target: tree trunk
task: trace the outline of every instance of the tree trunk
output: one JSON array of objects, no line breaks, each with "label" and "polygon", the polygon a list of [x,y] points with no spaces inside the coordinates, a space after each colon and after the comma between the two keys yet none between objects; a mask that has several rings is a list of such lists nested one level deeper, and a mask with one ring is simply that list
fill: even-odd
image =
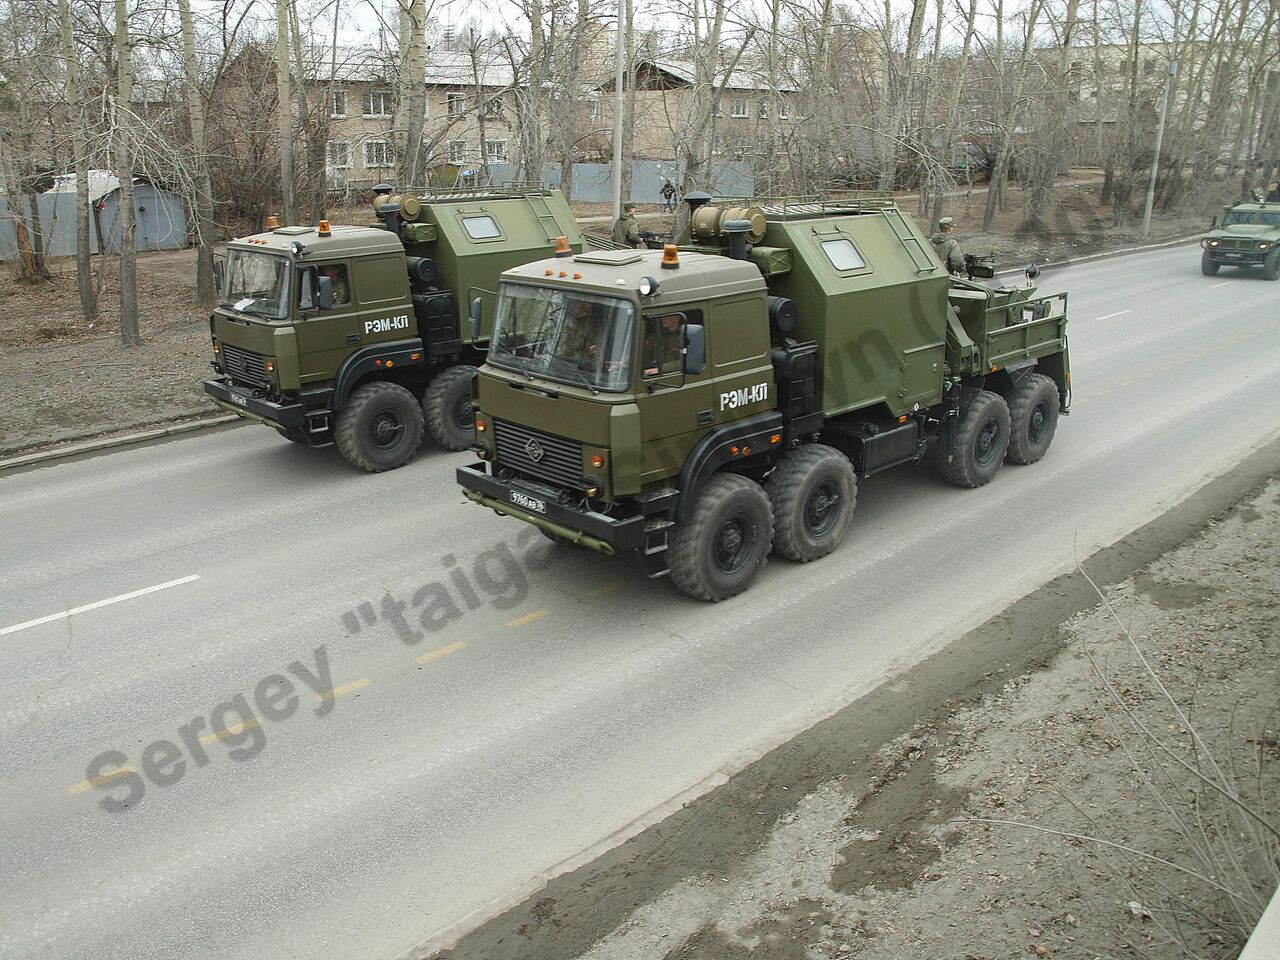
[{"label": "tree trunk", "polygon": [[194,175],[193,208],[197,249],[196,303],[203,308],[209,309],[217,299],[214,288],[213,265],[215,228],[213,218],[212,188],[208,166],[204,100],[201,92],[190,0],[178,0],[180,17],[187,102],[191,129]]},{"label": "tree trunk", "polygon": [[118,213],[120,228],[120,321],[122,342],[127,347],[141,345],[137,304],[136,248],[136,219],[132,147],[132,66],[128,0],[115,0],[115,13],[118,74],[114,118],[117,174],[120,180]]},{"label": "tree trunk", "polygon": [[[406,44],[396,108],[395,125],[401,136],[396,162],[398,185],[405,188],[417,185],[420,181],[424,118],[427,93],[425,83],[427,48],[425,39],[427,10],[424,0],[401,0],[404,26],[408,31],[407,38],[402,34],[401,45]],[[477,102],[477,109],[483,110],[483,105]]]},{"label": "tree trunk", "polygon": [[276,0],[276,35],[275,44],[278,130],[283,216],[285,224],[297,224],[299,220],[295,181],[294,136],[294,122],[289,69],[289,0]]},{"label": "tree trunk", "polygon": [[[636,108],[636,86],[637,78],[636,49],[634,25],[634,0],[626,0],[625,56],[626,60],[625,75],[624,113],[622,137],[621,173],[622,177],[622,199],[624,203],[631,199],[634,186],[634,132]],[[586,5],[584,1],[580,15],[583,19],[583,29],[585,29],[585,15]]]},{"label": "tree trunk", "polygon": [[[959,115],[961,96],[966,80],[974,36],[977,10],[977,0],[970,0],[966,18],[965,34],[960,57],[956,68],[957,74],[954,80],[950,96],[948,117],[945,130],[944,162],[951,166],[954,160],[955,145],[959,137]],[[943,217],[945,205],[945,195],[940,191],[935,198],[933,213],[934,224]],[[972,157],[966,152],[965,163],[966,174],[969,173]]]},{"label": "tree trunk", "polygon": [[90,219],[94,215],[89,200],[88,175],[89,163],[86,127],[87,119],[83,114],[84,103],[78,54],[75,45],[70,0],[59,0],[61,45],[65,64],[65,88],[76,181],[75,215],[76,219],[76,265],[77,283],[82,315],[87,324],[97,320],[98,306],[92,273]]}]

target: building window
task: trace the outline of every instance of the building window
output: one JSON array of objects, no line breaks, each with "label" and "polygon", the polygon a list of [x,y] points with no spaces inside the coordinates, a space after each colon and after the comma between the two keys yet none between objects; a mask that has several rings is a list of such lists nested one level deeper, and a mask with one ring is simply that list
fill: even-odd
[{"label": "building window", "polygon": [[424,120],[430,118],[430,95],[429,92],[424,98],[424,109],[423,116]]},{"label": "building window", "polygon": [[747,100],[733,100],[731,103],[731,116],[735,118],[746,118],[749,114],[749,105]]},{"label": "building window", "polygon": [[455,164],[462,164],[466,162],[467,150],[467,141],[463,140],[453,140],[448,145],[448,162]]},{"label": "building window", "polygon": [[789,119],[789,104],[784,100],[780,100],[778,106],[778,115],[779,119]]},{"label": "building window", "polygon": [[763,101],[758,104],[758,115],[761,120],[768,119],[769,111],[768,102]]},{"label": "building window", "polygon": [[501,119],[503,112],[503,102],[501,97],[496,97],[486,102],[484,109],[484,115],[486,119]]},{"label": "building window", "polygon": [[392,99],[390,91],[382,91],[374,90],[365,92],[363,99],[363,116],[368,117],[387,117],[392,115],[391,104]]},{"label": "building window", "polygon": [[345,141],[328,141],[326,146],[327,162],[330,167],[337,168],[350,168],[351,162],[350,142]]},{"label": "building window", "polygon": [[713,137],[711,153],[717,155],[723,153],[723,141],[721,136],[717,134]]},{"label": "building window", "polygon": [[336,118],[345,118],[347,115],[347,93],[343,90],[333,90],[331,93],[331,117]]},{"label": "building window", "polygon": [[447,106],[447,115],[451,117],[457,117],[466,114],[466,95],[461,93],[449,93],[446,98]]},{"label": "building window", "polygon": [[502,163],[506,161],[507,157],[507,140],[503,139],[487,139],[485,145],[485,150],[486,160],[491,163]]},{"label": "building window", "polygon": [[393,166],[393,160],[391,144],[384,140],[368,140],[363,145],[364,167],[368,170]]}]

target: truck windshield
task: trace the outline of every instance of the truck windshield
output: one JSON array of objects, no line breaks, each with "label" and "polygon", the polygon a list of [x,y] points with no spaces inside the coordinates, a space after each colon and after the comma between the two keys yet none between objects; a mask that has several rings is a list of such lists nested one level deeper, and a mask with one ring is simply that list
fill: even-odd
[{"label": "truck windshield", "polygon": [[625,390],[631,382],[630,362],[634,335],[634,309],[631,303],[622,299],[570,291],[502,283],[488,360],[497,366],[561,382],[586,385],[593,389],[617,392]]},{"label": "truck windshield", "polygon": [[1280,226],[1280,211],[1273,212],[1267,211],[1256,212],[1252,211],[1235,211],[1227,214],[1224,220],[1224,225],[1243,224],[1261,224],[1271,226]]},{"label": "truck windshield", "polygon": [[286,258],[261,252],[232,249],[228,252],[226,278],[221,303],[244,313],[250,313],[273,319],[284,319],[288,314],[289,270]]}]

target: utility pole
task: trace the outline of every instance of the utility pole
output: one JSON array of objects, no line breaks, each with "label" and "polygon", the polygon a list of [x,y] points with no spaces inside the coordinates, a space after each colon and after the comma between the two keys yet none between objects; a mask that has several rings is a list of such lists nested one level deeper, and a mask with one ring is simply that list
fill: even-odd
[{"label": "utility pole", "polygon": [[624,107],[623,87],[625,70],[625,42],[626,0],[617,0],[617,31],[615,41],[615,106],[613,149],[613,217],[615,221],[621,216],[622,206],[623,158],[622,154]]},{"label": "utility pole", "polygon": [[1147,238],[1149,233],[1160,159],[1164,129],[1171,86],[1177,70],[1177,39],[1175,31],[1171,49],[1171,55],[1164,84],[1154,147],[1154,152],[1149,182],[1146,194],[1143,220],[1142,237]]}]

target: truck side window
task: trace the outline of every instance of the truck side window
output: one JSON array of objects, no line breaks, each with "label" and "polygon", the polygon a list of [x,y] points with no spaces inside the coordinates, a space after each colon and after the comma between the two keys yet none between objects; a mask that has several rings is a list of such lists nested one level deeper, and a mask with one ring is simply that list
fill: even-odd
[{"label": "truck side window", "polygon": [[501,232],[495,219],[489,215],[477,215],[475,216],[464,216],[462,220],[463,226],[470,237],[474,240],[493,239],[501,237]]},{"label": "truck side window", "polygon": [[319,276],[329,277],[332,281],[333,301],[334,307],[349,305],[351,301],[351,291],[348,276],[348,267],[344,264],[327,264],[319,266]]},{"label": "truck side window", "polygon": [[645,316],[643,346],[641,356],[643,375],[647,377],[680,372],[683,346],[683,327],[686,322],[700,322],[700,312],[693,311],[688,315],[679,311]]}]

